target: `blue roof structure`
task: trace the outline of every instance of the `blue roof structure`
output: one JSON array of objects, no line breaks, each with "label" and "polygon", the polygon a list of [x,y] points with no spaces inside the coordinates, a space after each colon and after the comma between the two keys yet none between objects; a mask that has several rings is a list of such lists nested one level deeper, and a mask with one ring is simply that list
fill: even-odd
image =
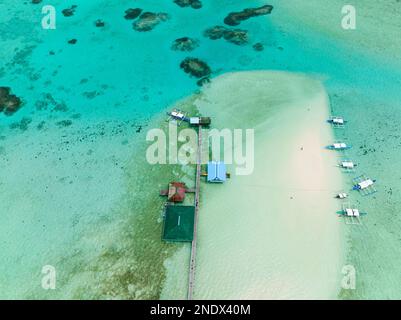
[{"label": "blue roof structure", "polygon": [[209,161],[207,165],[207,180],[208,182],[217,183],[221,183],[226,181],[226,166],[223,162],[213,161]]}]

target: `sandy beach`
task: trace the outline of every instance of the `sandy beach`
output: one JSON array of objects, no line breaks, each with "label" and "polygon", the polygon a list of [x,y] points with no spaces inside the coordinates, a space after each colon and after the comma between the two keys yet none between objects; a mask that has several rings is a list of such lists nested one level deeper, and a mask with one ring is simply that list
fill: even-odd
[{"label": "sandy beach", "polygon": [[[342,176],[335,166],[337,160],[336,155],[323,148],[333,140],[331,128],[324,122],[328,115],[328,101],[324,88],[319,82],[301,75],[278,72],[257,71],[226,74],[214,79],[210,87],[204,90],[195,103],[201,113],[212,117],[214,128],[255,128],[255,168],[253,174],[246,176],[234,176],[224,185],[203,185],[201,199],[195,298],[202,299],[313,299],[336,298],[339,291],[343,254],[342,223],[335,213],[339,207],[333,197],[334,193],[342,188]],[[186,281],[182,274],[182,260],[187,261],[188,250],[183,249],[167,262],[167,278],[163,294],[163,298],[184,298]]]}]

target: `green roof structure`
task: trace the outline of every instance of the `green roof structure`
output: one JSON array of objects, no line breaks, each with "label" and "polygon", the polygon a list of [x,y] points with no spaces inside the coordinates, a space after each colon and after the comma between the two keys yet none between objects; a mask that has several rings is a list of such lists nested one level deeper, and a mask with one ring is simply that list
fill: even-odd
[{"label": "green roof structure", "polygon": [[193,239],[194,224],[194,220],[195,206],[167,205],[165,213],[163,231],[162,239],[165,241],[178,242],[191,242]]}]

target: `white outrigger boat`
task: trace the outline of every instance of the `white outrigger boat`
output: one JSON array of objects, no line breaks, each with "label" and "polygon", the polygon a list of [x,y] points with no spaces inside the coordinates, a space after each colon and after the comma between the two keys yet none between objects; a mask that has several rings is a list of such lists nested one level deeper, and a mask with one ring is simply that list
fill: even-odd
[{"label": "white outrigger boat", "polygon": [[176,120],[178,127],[184,121],[185,121],[189,122],[189,118],[187,117],[187,113],[181,110],[177,109],[173,109],[171,112],[167,112],[168,117],[169,116],[166,121]]},{"label": "white outrigger boat", "polygon": [[346,122],[347,122],[344,118],[337,116],[332,116],[326,121],[331,124],[335,127],[338,128],[342,128],[344,127]]},{"label": "white outrigger boat", "polygon": [[360,217],[367,214],[367,213],[362,212],[361,213],[359,209],[355,208],[348,203],[347,204],[343,204],[342,209],[343,210],[336,212],[341,216],[343,216],[346,220],[346,224],[351,224],[358,225],[362,224]]},{"label": "white outrigger boat", "polygon": [[377,191],[374,185],[376,181],[372,179],[368,178],[364,175],[363,175],[353,179],[354,184],[353,189],[354,190],[358,191],[364,196],[370,195],[377,192]]},{"label": "white outrigger boat", "polygon": [[347,143],[341,142],[336,142],[331,145],[327,146],[327,149],[332,150],[340,151],[347,150],[351,148],[351,146],[346,144]]},{"label": "white outrigger boat", "polygon": [[339,193],[335,196],[335,198],[340,199],[344,199],[348,198],[348,194],[343,192]]},{"label": "white outrigger boat", "polygon": [[354,161],[348,160],[343,160],[338,164],[338,168],[339,167],[343,169],[347,172],[352,172],[354,171],[356,166],[358,165],[353,162]]}]

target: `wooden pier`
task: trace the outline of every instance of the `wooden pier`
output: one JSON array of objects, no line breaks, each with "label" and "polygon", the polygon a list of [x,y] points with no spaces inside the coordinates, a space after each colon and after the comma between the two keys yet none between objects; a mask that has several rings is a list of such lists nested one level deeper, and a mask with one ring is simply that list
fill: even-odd
[{"label": "wooden pier", "polygon": [[195,276],[196,260],[196,253],[197,231],[198,216],[199,206],[200,180],[201,174],[201,159],[202,149],[201,151],[202,145],[202,127],[200,124],[198,127],[198,141],[197,160],[196,171],[195,194],[195,205],[194,226],[194,230],[192,244],[190,262],[189,278],[187,299],[192,301]]}]

